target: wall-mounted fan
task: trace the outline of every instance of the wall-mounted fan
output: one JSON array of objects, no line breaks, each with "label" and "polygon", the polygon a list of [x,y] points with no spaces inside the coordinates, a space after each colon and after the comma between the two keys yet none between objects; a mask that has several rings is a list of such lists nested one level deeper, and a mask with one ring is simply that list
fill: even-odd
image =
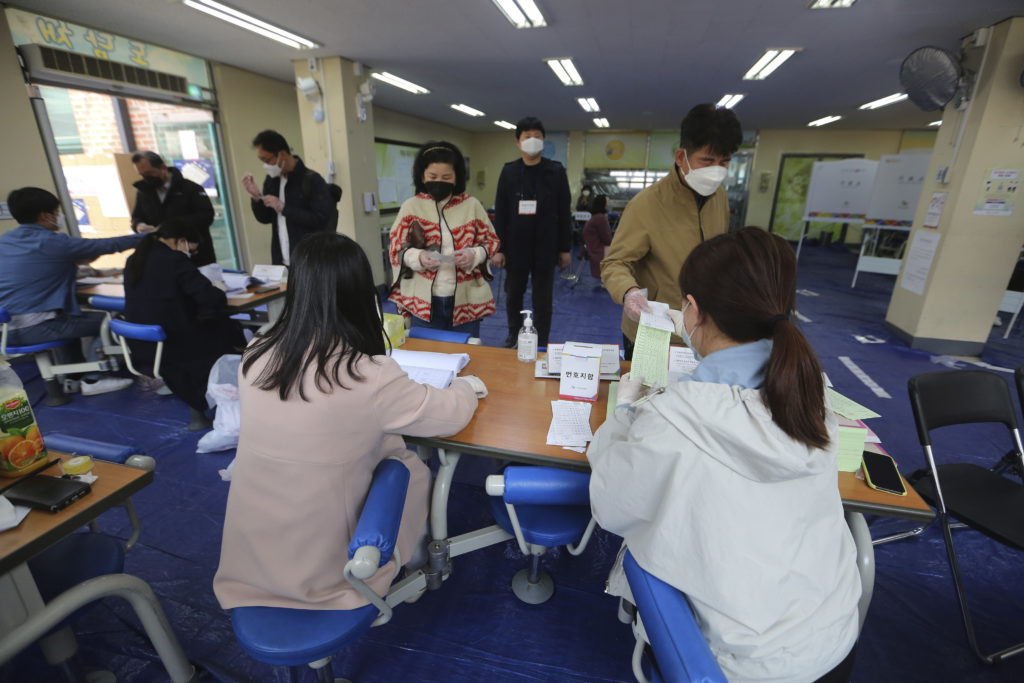
[{"label": "wall-mounted fan", "polygon": [[899,76],[903,89],[917,107],[925,111],[942,110],[952,100],[963,85],[963,69],[958,59],[947,51],[939,47],[925,46],[915,50],[908,55],[901,64]]}]

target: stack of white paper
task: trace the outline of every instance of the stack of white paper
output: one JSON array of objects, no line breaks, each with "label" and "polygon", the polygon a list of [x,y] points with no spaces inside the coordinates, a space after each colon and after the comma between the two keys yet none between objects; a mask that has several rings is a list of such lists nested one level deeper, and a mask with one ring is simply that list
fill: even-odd
[{"label": "stack of white paper", "polygon": [[558,400],[551,402],[553,416],[547,436],[546,444],[561,446],[581,451],[586,448],[587,443],[594,437],[590,427],[591,403]]},{"label": "stack of white paper", "polygon": [[413,381],[443,389],[448,387],[459,371],[465,367],[470,360],[468,354],[452,354],[392,349],[391,356]]}]

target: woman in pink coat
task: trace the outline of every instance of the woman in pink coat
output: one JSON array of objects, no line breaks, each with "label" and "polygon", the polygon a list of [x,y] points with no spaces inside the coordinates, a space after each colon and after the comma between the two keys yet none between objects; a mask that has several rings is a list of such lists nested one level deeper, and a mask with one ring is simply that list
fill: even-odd
[{"label": "woman in pink coat", "polygon": [[[380,310],[369,263],[361,248],[350,238],[331,232],[308,236],[294,250],[283,316],[267,333],[257,336],[244,353],[240,370],[241,432],[226,511],[220,562],[213,586],[221,607],[260,606],[332,610],[360,608],[368,603],[343,577],[347,550],[377,464],[386,457],[402,460],[411,475],[398,541],[401,558],[412,558],[422,538],[428,509],[430,471],[405,445],[401,435],[432,436],[456,434],[470,421],[478,402],[470,383],[457,378],[445,391],[413,382],[386,353]],[[374,591],[384,596],[397,570],[393,559],[367,582]]]},{"label": "woman in pink coat", "polygon": [[590,261],[590,270],[592,277],[600,279],[601,275],[600,264],[607,248],[612,242],[612,235],[607,216],[607,196],[598,194],[591,203],[591,217],[583,228],[582,235]]}]

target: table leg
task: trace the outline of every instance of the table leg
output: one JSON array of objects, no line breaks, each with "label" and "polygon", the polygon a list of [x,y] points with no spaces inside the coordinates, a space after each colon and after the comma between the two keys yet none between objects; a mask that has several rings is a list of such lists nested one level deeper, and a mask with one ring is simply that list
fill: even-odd
[{"label": "table leg", "polygon": [[285,301],[285,297],[278,297],[267,302],[267,306],[268,322],[258,329],[262,333],[263,333],[270,329],[271,326],[280,318],[283,311]]},{"label": "table leg", "polygon": [[445,449],[439,447],[438,451],[440,466],[436,475],[432,492],[431,509],[431,536],[433,540],[444,540],[448,537],[447,520],[447,507],[451,484],[457,464],[461,454],[449,452]]}]

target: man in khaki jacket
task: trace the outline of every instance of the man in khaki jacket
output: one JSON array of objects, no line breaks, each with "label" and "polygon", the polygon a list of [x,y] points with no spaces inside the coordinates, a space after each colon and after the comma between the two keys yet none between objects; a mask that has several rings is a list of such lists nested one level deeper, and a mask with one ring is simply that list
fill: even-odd
[{"label": "man in khaki jacket", "polygon": [[[625,208],[606,256],[601,263],[602,280],[612,298],[623,305],[622,329],[626,359],[631,358],[640,313],[649,310],[648,301],[664,302],[674,309],[681,310],[683,298],[677,283],[681,266],[692,249],[704,240],[727,231],[729,224],[729,206],[725,190],[721,187],[731,157],[742,141],[742,127],[732,110],[701,103],[691,109],[682,121],[680,147],[675,154],[674,171],[635,196]],[[679,337],[672,335],[672,344],[683,344]]]}]

